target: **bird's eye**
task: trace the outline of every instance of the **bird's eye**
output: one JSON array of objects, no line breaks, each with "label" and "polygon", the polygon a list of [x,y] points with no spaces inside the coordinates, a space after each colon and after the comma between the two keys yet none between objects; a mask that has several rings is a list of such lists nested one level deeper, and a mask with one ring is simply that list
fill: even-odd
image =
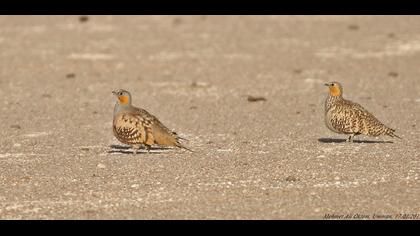
[{"label": "bird's eye", "polygon": [[119,95],[122,96],[123,95],[122,92],[119,92]]}]

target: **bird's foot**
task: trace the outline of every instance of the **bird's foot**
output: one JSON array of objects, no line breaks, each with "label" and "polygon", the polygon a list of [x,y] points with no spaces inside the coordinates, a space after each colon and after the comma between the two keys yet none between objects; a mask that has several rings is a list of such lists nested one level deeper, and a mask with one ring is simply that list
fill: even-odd
[{"label": "bird's foot", "polygon": [[150,153],[151,147],[150,145],[145,145],[146,150],[149,154]]},{"label": "bird's foot", "polygon": [[139,146],[135,145],[137,146],[132,146],[133,150],[133,155],[136,155],[140,147],[141,146]]}]

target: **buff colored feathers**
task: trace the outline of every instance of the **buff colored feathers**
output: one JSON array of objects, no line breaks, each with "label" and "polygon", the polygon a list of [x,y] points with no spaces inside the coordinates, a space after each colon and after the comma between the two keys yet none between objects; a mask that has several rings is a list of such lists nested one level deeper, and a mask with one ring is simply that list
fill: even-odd
[{"label": "buff colored feathers", "polygon": [[141,146],[145,146],[148,151],[152,145],[155,145],[171,147],[177,147],[189,150],[189,149],[180,144],[179,139],[181,139],[176,133],[171,131],[166,127],[154,116],[143,109],[135,107],[132,104],[131,94],[125,90],[120,89],[112,92],[118,99],[114,108],[113,123],[113,128],[114,136],[122,143],[130,145],[134,148],[136,154],[138,148]]},{"label": "buff colored feathers", "polygon": [[325,85],[329,87],[329,93],[325,103],[325,122],[327,127],[334,132],[349,135],[348,142],[353,142],[353,136],[361,134],[372,136],[386,135],[401,138],[394,134],[395,130],[388,127],[383,124],[379,120],[360,105],[343,98],[343,89],[341,84],[337,82],[326,83]]}]

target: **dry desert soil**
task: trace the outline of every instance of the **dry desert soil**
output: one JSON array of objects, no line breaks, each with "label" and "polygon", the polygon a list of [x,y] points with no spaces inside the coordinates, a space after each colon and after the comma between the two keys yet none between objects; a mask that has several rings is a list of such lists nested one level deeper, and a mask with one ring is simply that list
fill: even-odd
[{"label": "dry desert soil", "polygon": [[[0,23],[0,219],[323,219],[327,215],[349,215],[354,218],[397,218],[405,214],[420,214],[420,63],[420,16],[86,16],[0,16]],[[144,108],[156,116],[167,126],[189,140],[183,143],[196,152],[155,148],[149,153],[142,151],[136,155],[127,147],[116,140],[112,132],[112,115],[115,98],[110,91],[123,87],[132,93],[134,105]],[[323,84],[330,81],[340,81],[344,87],[344,97],[361,104],[403,138],[357,136],[354,144],[344,143],[346,136],[331,132],[324,124],[324,101],[328,90]]]}]

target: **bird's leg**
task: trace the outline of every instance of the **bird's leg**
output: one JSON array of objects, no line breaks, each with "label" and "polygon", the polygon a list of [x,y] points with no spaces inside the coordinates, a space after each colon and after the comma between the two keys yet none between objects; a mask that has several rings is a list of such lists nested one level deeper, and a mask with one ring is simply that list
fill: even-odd
[{"label": "bird's leg", "polygon": [[353,143],[353,138],[355,134],[350,134],[349,138],[345,141],[348,142]]},{"label": "bird's leg", "polygon": [[136,155],[138,150],[139,150],[140,146],[138,145],[134,145],[132,146],[133,150],[133,155]]},{"label": "bird's leg", "polygon": [[148,153],[150,153],[151,147],[151,145],[145,144],[145,147]]}]

